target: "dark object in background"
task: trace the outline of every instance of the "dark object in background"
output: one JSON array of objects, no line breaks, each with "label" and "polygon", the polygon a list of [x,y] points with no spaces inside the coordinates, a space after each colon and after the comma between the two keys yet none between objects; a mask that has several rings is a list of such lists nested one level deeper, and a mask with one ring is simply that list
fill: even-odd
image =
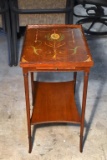
[{"label": "dark object in background", "polygon": [[[76,14],[78,13],[74,12],[74,14],[75,16],[80,18],[81,19],[77,21],[77,24],[82,24],[83,28],[85,33],[95,35],[106,35],[107,33],[107,17],[106,19],[107,15],[104,12],[104,7],[107,7],[107,0],[75,0],[77,1],[76,4],[76,5],[80,4],[83,5],[84,9],[85,7],[86,13],[85,15]],[[103,23],[104,28],[103,30],[99,30],[99,27],[98,30],[96,26],[94,29],[95,24],[100,24],[102,25]],[[88,3],[89,7],[86,6]],[[101,27],[102,29],[102,26]]]}]

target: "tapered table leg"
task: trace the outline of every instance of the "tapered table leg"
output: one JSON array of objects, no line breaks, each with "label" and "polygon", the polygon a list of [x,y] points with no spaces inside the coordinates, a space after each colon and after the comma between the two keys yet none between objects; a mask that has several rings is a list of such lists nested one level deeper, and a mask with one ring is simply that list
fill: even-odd
[{"label": "tapered table leg", "polygon": [[83,148],[83,138],[84,124],[85,111],[86,105],[86,101],[87,93],[88,81],[88,77],[89,73],[87,72],[85,72],[84,75],[84,80],[83,93],[82,105],[82,109],[81,120],[80,133],[80,152],[82,152]]},{"label": "tapered table leg", "polygon": [[29,94],[29,86],[28,77],[28,73],[24,73],[23,71],[24,80],[25,92],[26,106],[27,120],[28,129],[28,133],[29,147],[29,153],[31,153],[31,147],[32,149],[31,144],[31,129],[30,116],[30,107]]},{"label": "tapered table leg", "polygon": [[74,72],[74,92],[75,94],[76,84],[77,72]]},{"label": "tapered table leg", "polygon": [[34,103],[34,74],[35,73],[31,72],[31,85],[32,97],[32,106]]}]

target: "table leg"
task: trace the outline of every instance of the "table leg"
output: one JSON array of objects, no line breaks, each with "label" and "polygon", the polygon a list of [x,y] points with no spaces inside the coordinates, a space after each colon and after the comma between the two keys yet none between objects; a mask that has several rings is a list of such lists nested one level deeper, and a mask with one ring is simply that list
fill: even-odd
[{"label": "table leg", "polygon": [[84,81],[83,94],[82,105],[82,109],[81,120],[80,133],[80,152],[82,152],[83,148],[83,144],[82,146],[83,142],[83,138],[84,124],[84,120],[85,114],[86,102],[87,92],[88,82],[88,78],[89,74],[90,73],[86,72],[84,74]]},{"label": "table leg", "polygon": [[30,116],[30,106],[29,93],[29,86],[28,77],[28,73],[23,73],[24,79],[25,95],[26,103],[26,108],[27,118],[28,132],[29,148],[29,153],[31,153],[31,129]]},{"label": "table leg", "polygon": [[35,73],[31,72],[31,85],[32,97],[32,105],[34,105],[34,74]]},{"label": "table leg", "polygon": [[74,92],[75,94],[76,84],[77,72],[74,72]]}]

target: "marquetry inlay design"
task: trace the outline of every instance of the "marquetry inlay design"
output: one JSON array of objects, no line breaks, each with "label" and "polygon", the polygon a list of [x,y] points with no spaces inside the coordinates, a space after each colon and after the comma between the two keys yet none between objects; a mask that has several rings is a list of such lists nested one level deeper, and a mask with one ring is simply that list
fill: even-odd
[{"label": "marquetry inlay design", "polygon": [[[60,61],[64,62],[69,60],[69,62],[76,62],[81,61],[83,62],[92,60],[87,56],[86,49],[83,41],[80,41],[81,32],[78,31],[80,30],[68,28],[54,28],[56,29],[50,28],[34,28],[31,33],[32,34],[32,38],[33,39],[29,40],[29,44],[27,44],[25,48],[25,52],[29,52],[29,55],[33,55],[32,56],[28,56],[28,54],[25,55],[25,57],[22,57],[22,62],[26,62],[29,61],[29,57],[32,62],[35,58],[38,61]],[[30,37],[30,34],[29,34],[32,28],[31,28],[29,29],[28,30],[28,34]]]}]

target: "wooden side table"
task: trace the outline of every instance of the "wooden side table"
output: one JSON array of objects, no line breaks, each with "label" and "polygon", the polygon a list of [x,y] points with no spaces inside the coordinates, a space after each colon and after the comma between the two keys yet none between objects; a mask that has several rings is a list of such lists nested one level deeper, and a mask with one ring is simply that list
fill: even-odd
[{"label": "wooden side table", "polygon": [[[32,148],[31,141],[31,125],[43,123],[57,122],[61,122],[76,123],[80,124],[80,152],[82,152],[82,143],[83,139],[84,121],[85,111],[87,91],[88,79],[89,72],[91,67],[93,66],[93,62],[87,43],[83,33],[83,31],[80,25],[28,25],[26,31],[20,62],[20,67],[24,68],[23,69],[24,80],[25,92],[26,104],[27,122],[28,128],[29,150],[30,153]],[[34,72],[64,72],[64,71],[69,72],[73,71],[74,75],[74,80],[67,82],[40,82],[34,81]],[[75,92],[76,80],[76,76],[79,71],[84,71],[84,82],[83,91],[82,110],[80,115],[77,109],[74,96]],[[32,94],[33,108],[32,114],[31,116],[30,109],[29,90],[29,86],[28,77],[30,71],[31,77]]]}]

